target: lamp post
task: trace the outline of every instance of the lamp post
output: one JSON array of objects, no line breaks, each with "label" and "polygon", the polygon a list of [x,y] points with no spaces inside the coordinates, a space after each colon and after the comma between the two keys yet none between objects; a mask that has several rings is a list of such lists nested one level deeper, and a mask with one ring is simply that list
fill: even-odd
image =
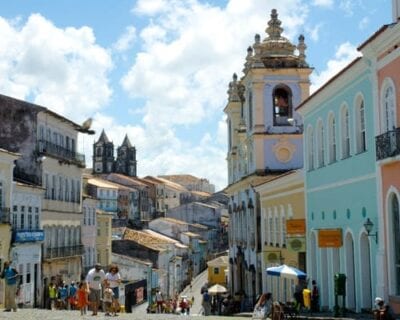
[{"label": "lamp post", "polygon": [[368,218],[367,219],[364,224],[364,227],[367,233],[367,236],[370,237],[375,237],[375,240],[377,244],[378,242],[378,232],[372,233],[371,232],[374,226],[373,222]]}]

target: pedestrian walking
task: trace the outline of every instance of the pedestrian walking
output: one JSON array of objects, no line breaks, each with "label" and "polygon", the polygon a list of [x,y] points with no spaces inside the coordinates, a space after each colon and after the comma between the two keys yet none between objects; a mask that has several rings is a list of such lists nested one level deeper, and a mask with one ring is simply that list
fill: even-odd
[{"label": "pedestrian walking", "polygon": [[163,311],[163,307],[164,299],[162,294],[160,290],[157,290],[156,295],[157,312],[157,313],[161,313]]},{"label": "pedestrian walking", "polygon": [[8,312],[12,310],[15,311],[13,312],[17,311],[16,301],[17,283],[18,273],[16,269],[11,266],[11,262],[10,261],[6,261],[5,263],[4,261],[4,266],[3,270],[1,274],[1,278],[4,278],[5,282],[5,295],[4,302],[5,312]]},{"label": "pedestrian walking", "polygon": [[89,291],[86,282],[82,281],[83,282],[80,282],[76,295],[77,297],[77,307],[79,308],[81,315],[85,315],[86,314],[86,310],[89,302],[88,299],[88,295]]},{"label": "pedestrian walking", "polygon": [[103,294],[103,299],[105,310],[105,316],[108,316],[115,315],[115,310],[114,312],[112,301],[113,303],[113,295],[114,295],[113,291],[110,287],[108,281],[106,280],[105,288]]},{"label": "pedestrian walking", "polygon": [[311,299],[311,310],[314,312],[318,312],[319,310],[319,290],[315,280],[312,280],[312,284]]},{"label": "pedestrian walking", "polygon": [[104,283],[105,278],[105,274],[99,263],[96,263],[94,268],[91,269],[88,273],[86,279],[89,289],[89,300],[92,310],[92,314],[93,316],[97,315],[100,302],[100,297],[102,288],[102,284]]},{"label": "pedestrian walking", "polygon": [[208,292],[208,289],[204,289],[202,297],[202,306],[204,311],[204,315],[207,316],[211,314],[211,298]]},{"label": "pedestrian walking", "polygon": [[76,306],[76,295],[77,289],[74,281],[72,281],[69,287],[68,294],[68,302],[69,308],[70,310],[74,310]]},{"label": "pedestrian walking", "polygon": [[51,282],[48,289],[49,293],[50,306],[50,310],[55,310],[55,306],[57,297],[57,290],[56,286],[54,282]]},{"label": "pedestrian walking", "polygon": [[109,286],[113,292],[112,301],[112,308],[115,316],[118,313],[120,308],[119,301],[119,286],[121,282],[121,275],[120,275],[118,266],[116,264],[112,264],[109,269],[109,271],[106,275],[106,279],[109,285]]}]

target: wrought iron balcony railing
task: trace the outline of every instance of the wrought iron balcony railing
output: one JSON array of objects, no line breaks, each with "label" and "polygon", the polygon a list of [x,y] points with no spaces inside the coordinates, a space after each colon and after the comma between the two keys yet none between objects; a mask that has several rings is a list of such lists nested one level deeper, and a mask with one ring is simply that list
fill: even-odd
[{"label": "wrought iron balcony railing", "polygon": [[84,249],[83,245],[74,245],[76,246],[57,247],[49,248],[45,248],[44,252],[43,253],[43,258],[46,260],[76,256],[82,255],[84,253]]},{"label": "wrought iron balcony railing", "polygon": [[395,128],[395,129],[382,134],[376,137],[376,159],[381,160],[399,155],[400,155],[400,128]]},{"label": "wrought iron balcony railing", "polygon": [[2,207],[0,207],[0,224],[9,224],[10,222],[10,208]]},{"label": "wrought iron balcony railing", "polygon": [[83,167],[85,166],[85,156],[72,150],[63,147],[46,140],[38,140],[37,146],[39,154],[40,153],[41,153],[56,157],[63,160],[70,161],[74,162]]}]

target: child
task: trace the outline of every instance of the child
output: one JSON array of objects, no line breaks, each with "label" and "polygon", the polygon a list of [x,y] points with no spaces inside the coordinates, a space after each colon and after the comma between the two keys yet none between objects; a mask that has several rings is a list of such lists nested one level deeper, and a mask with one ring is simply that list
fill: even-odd
[{"label": "child", "polygon": [[115,310],[114,311],[112,307],[113,295],[113,291],[110,287],[108,282],[106,282],[106,287],[103,294],[103,299],[105,306],[105,312],[106,310],[105,316],[111,316],[111,313],[113,313],[113,315],[116,315]]},{"label": "child", "polygon": [[82,315],[86,314],[86,308],[88,304],[88,291],[87,286],[85,282],[80,282],[76,295],[77,297],[77,306],[80,310]]}]

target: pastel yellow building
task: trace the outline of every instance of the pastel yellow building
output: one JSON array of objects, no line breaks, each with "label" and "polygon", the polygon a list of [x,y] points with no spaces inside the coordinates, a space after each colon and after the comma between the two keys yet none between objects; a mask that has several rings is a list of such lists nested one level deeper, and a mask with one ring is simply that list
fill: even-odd
[{"label": "pastel yellow building", "polygon": [[228,269],[228,256],[221,256],[219,257],[214,259],[208,262],[207,261],[208,271],[208,285],[210,286],[215,284],[219,284],[225,286],[227,285],[226,273]]},{"label": "pastel yellow building", "polygon": [[260,254],[261,266],[263,271],[263,292],[272,292],[275,300],[282,301],[288,301],[292,299],[293,295],[293,288],[295,284],[293,280],[283,279],[277,277],[267,276],[265,271],[267,267],[275,266],[283,264],[295,267],[303,271],[307,272],[306,261],[306,244],[304,185],[303,170],[294,170],[281,175],[272,180],[257,186],[254,188],[260,193],[261,217],[261,227],[262,249]]},{"label": "pastel yellow building", "polygon": [[[0,264],[3,265],[4,261],[9,260],[9,255],[11,236],[10,213],[13,185],[13,175],[14,161],[18,159],[19,155],[0,148]],[[4,298],[4,290],[3,281],[0,281],[0,305],[2,305]]]},{"label": "pastel yellow building", "polygon": [[111,245],[112,235],[112,219],[113,213],[108,213],[97,209],[97,233],[96,242],[97,262],[101,264],[104,268],[111,264],[111,253],[112,249]]}]

